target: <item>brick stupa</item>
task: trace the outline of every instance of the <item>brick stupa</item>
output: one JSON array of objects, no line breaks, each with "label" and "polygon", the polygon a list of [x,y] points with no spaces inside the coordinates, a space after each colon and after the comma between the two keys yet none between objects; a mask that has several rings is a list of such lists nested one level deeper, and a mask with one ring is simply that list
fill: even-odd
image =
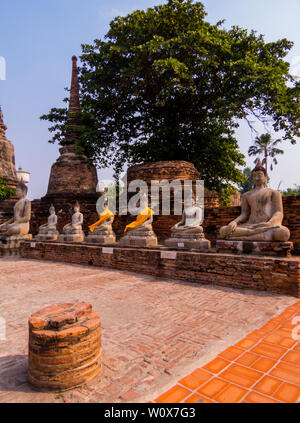
[{"label": "brick stupa", "polygon": [[53,204],[58,213],[58,223],[57,228],[60,233],[64,225],[70,222],[72,214],[73,207],[76,201],[79,202],[81,210],[84,215],[84,230],[88,233],[88,225],[92,224],[98,216],[96,210],[96,203],[99,196],[96,191],[98,181],[96,169],[89,161],[86,156],[76,154],[75,145],[79,138],[79,134],[77,129],[80,125],[80,116],[79,85],[78,80],[77,57],[73,55],[72,60],[72,75],[69,106],[67,117],[67,129],[65,138],[59,150],[60,154],[56,162],[52,165],[47,192],[46,196],[32,202],[32,208],[31,233],[36,234],[40,225],[47,222],[50,206]]},{"label": "brick stupa", "polygon": [[76,128],[80,126],[79,113],[80,113],[79,90],[77,63],[77,57],[73,55],[72,60],[73,64],[69,106],[67,117],[67,123],[68,127],[64,141],[61,143],[60,156],[52,166],[46,198],[56,196],[60,194],[64,195],[69,194],[75,195],[90,194],[95,194],[98,181],[96,168],[90,164],[87,158],[83,155],[78,156],[75,152],[75,144],[78,140],[79,135]]}]

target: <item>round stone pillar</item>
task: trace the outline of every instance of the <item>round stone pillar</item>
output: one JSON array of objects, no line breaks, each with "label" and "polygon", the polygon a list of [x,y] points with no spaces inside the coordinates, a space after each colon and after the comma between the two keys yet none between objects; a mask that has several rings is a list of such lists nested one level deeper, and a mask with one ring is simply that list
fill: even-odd
[{"label": "round stone pillar", "polygon": [[101,369],[101,339],[100,318],[98,314],[92,311],[92,305],[85,303],[77,303],[73,304],[61,304],[45,308],[29,317],[29,352],[28,375],[29,382],[35,387],[41,390],[60,391],[74,388],[86,383],[96,376]]}]

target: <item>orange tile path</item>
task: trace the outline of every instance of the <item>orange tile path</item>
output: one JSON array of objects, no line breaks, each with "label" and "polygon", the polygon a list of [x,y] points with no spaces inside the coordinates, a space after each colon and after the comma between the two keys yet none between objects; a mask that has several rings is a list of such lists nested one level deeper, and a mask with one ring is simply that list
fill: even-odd
[{"label": "orange tile path", "polygon": [[300,301],[293,305],[288,307],[281,315],[271,320],[263,327],[251,333],[241,341],[225,350],[209,363],[180,380],[177,384],[154,401],[156,403],[239,403],[293,403],[300,402],[300,340],[296,340],[300,335],[300,330],[295,329],[300,323]]}]

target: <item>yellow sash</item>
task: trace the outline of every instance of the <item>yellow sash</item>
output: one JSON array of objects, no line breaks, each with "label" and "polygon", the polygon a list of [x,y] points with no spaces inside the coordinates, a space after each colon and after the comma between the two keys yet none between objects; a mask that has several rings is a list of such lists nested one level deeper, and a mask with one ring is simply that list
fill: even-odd
[{"label": "yellow sash", "polygon": [[126,226],[124,232],[127,232],[128,229],[133,229],[139,226],[148,220],[154,213],[149,207],[147,207],[141,211],[137,217],[135,221]]},{"label": "yellow sash", "polygon": [[114,215],[111,211],[107,209],[102,213],[100,214],[100,218],[97,222],[90,226],[89,227],[89,228],[92,233],[95,229],[97,227],[103,223],[105,221],[111,218],[115,219],[113,218],[115,217]]}]

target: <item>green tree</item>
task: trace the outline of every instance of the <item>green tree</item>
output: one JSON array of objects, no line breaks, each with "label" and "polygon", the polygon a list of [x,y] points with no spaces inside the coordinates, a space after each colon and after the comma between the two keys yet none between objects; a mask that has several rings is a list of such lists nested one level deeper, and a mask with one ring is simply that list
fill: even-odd
[{"label": "green tree", "polygon": [[246,167],[243,171],[243,174],[245,178],[244,182],[241,182],[239,185],[239,190],[241,194],[243,194],[253,189],[254,188],[252,180],[252,171],[250,167]]},{"label": "green tree", "polygon": [[295,185],[295,188],[287,188],[287,190],[281,191],[283,196],[287,196],[285,197],[292,196],[296,196],[300,195],[300,185]]},{"label": "green tree", "polygon": [[8,180],[0,175],[0,201],[3,201],[10,198],[15,192],[16,191],[12,188],[9,188],[8,185]]},{"label": "green tree", "polygon": [[[252,114],[261,120],[272,119],[275,130],[283,130],[286,138],[294,142],[294,136],[299,134],[299,85],[289,73],[289,63],[283,60],[294,43],[284,39],[275,42],[265,43],[263,36],[235,26],[228,30],[224,29],[220,21],[215,26],[205,21],[206,12],[202,3],[189,0],[170,0],[164,5],[155,6],[144,11],[138,10],[124,17],[117,17],[110,24],[110,28],[104,40],[95,40],[92,45],[83,45],[82,64],[80,72],[81,94],[81,147],[99,167],[113,165],[118,173],[125,163],[132,164],[151,161],[180,159],[193,162],[202,175],[207,188],[216,190],[220,194],[228,195],[233,183],[240,183],[243,179],[242,173],[237,166],[245,164],[235,136],[238,120],[245,118],[251,123],[248,115]],[[64,134],[65,110],[53,109],[41,118],[54,123],[50,130],[55,133],[52,141],[61,142]]]},{"label": "green tree", "polygon": [[[256,137],[254,145],[250,146],[248,153],[249,156],[263,156],[262,164],[264,164],[268,173],[268,162],[269,158],[273,161],[270,165],[270,170],[273,171],[273,164],[277,165],[278,162],[276,156],[279,155],[284,154],[284,151],[276,147],[283,140],[279,139],[273,141],[270,134],[266,133],[261,135],[260,137]],[[255,163],[257,163],[258,159],[259,158],[255,159]]]}]

